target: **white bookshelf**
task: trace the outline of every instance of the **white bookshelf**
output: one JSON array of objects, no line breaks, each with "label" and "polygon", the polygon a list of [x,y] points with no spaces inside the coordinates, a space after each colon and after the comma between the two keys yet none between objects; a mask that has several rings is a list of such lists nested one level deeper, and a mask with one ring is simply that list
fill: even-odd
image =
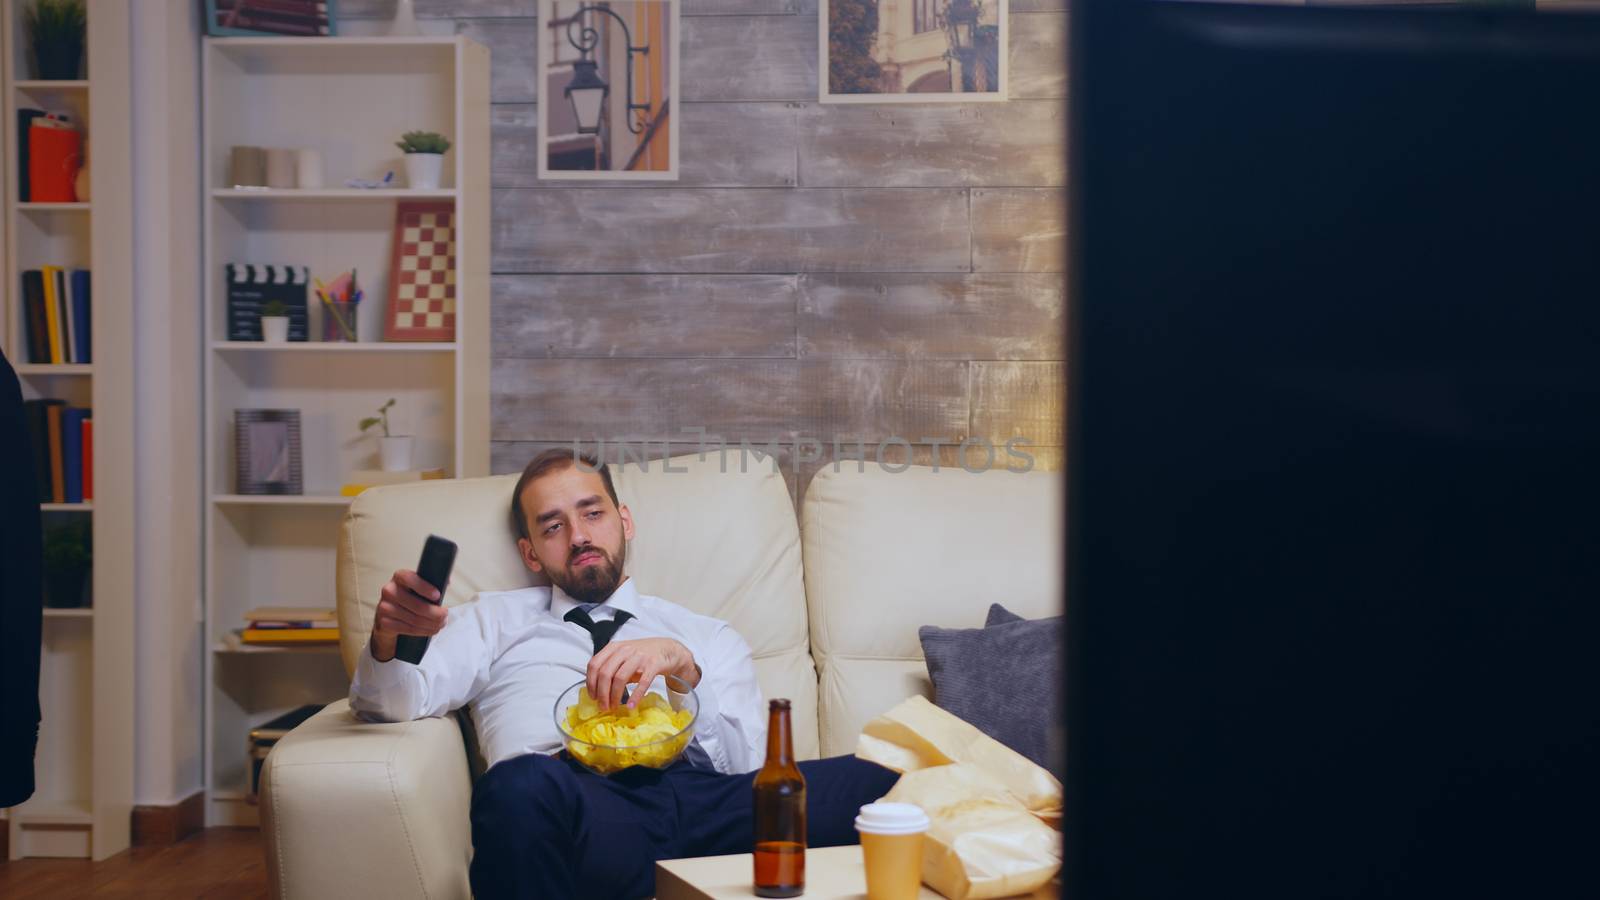
[{"label": "white bookshelf", "polygon": [[[36,755],[36,794],[7,815],[10,857],[55,856],[105,858],[129,846],[134,771],[134,613],[126,586],[133,582],[133,357],[128,337],[133,328],[131,160],[127,151],[131,130],[130,13],[126,2],[88,3],[87,47],[89,79],[43,82],[30,76],[22,16],[26,0],[0,0],[0,80],[4,97],[4,256],[0,338],[29,399],[52,397],[94,410],[94,502],[40,505],[47,528],[73,517],[87,517],[92,526],[94,608],[44,610],[40,695],[43,718]],[[29,363],[20,272],[47,264],[93,271],[92,364]],[[16,111],[20,106],[67,112],[76,118],[91,150],[91,202],[23,203],[19,201]]]},{"label": "white bookshelf", "polygon": [[380,342],[353,343],[313,342],[274,344],[239,341],[213,341],[211,347],[216,352],[320,353],[455,353],[459,348],[458,344],[441,342],[434,343]]},{"label": "white bookshelf", "polygon": [[458,194],[454,189],[434,189],[420,190],[329,188],[314,189],[216,188],[210,192],[214,199],[259,202],[283,202],[328,200],[378,202],[387,203],[399,198],[455,200]]},{"label": "white bookshelf", "polygon": [[[250,778],[246,744],[249,729],[300,705],[332,701],[347,693],[348,680],[336,648],[242,646],[234,633],[247,609],[263,605],[334,606],[337,533],[352,499],[339,494],[352,469],[378,468],[376,439],[360,435],[356,424],[393,396],[392,429],[415,436],[414,467],[443,467],[453,478],[489,474],[489,51],[462,36],[408,38],[207,38],[204,46],[205,346],[206,637],[205,762],[208,825],[255,825],[257,809],[246,801]],[[315,313],[309,342],[284,344],[230,341],[227,336],[225,266],[231,262],[305,266],[324,281],[354,266],[366,295],[357,316],[357,343],[322,343]],[[404,198],[453,203],[457,217],[457,339],[448,343],[383,343],[396,203]],[[300,410],[304,493],[296,496],[245,496],[236,491],[232,450],[233,412],[247,407]],[[317,149],[323,159],[323,188],[311,189],[237,188],[229,182],[231,148],[235,145]],[[440,131],[452,140],[439,190],[405,189],[404,164],[393,142],[409,130]],[[373,190],[343,187],[348,178],[378,180],[393,170],[397,187]]]}]

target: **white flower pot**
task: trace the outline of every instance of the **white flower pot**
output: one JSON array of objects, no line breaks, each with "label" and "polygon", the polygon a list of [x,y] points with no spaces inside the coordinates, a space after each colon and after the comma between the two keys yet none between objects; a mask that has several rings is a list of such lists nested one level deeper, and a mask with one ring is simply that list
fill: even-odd
[{"label": "white flower pot", "polygon": [[263,340],[270,343],[278,343],[287,342],[290,320],[288,316],[262,316],[261,321]]},{"label": "white flower pot", "polygon": [[391,436],[380,438],[380,447],[381,467],[384,472],[405,471],[412,468],[413,436]]},{"label": "white flower pot", "polygon": [[414,0],[397,0],[395,13],[390,25],[389,36],[419,36],[423,33],[415,16],[414,5]]},{"label": "white flower pot", "polygon": [[407,153],[405,157],[408,186],[413,189],[430,190],[439,188],[442,169],[443,154],[429,153]]}]

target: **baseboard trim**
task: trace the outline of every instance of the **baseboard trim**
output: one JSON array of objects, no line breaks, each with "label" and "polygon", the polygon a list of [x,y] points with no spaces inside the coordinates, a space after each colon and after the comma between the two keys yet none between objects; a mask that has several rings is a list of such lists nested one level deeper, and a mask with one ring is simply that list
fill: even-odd
[{"label": "baseboard trim", "polygon": [[174,844],[202,830],[204,826],[205,812],[205,791],[198,791],[176,804],[163,806],[157,805],[137,805],[133,807],[131,822],[131,842],[133,846],[164,846]]}]

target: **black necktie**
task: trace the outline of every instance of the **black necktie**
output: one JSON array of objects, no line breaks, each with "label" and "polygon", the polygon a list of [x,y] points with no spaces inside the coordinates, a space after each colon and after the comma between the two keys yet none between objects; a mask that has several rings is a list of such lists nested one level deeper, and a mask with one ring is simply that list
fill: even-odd
[{"label": "black necktie", "polygon": [[614,618],[608,621],[595,622],[586,610],[581,607],[574,607],[564,617],[564,621],[577,623],[591,633],[593,644],[593,651],[596,655],[604,648],[624,622],[634,616],[626,610],[617,609]]}]

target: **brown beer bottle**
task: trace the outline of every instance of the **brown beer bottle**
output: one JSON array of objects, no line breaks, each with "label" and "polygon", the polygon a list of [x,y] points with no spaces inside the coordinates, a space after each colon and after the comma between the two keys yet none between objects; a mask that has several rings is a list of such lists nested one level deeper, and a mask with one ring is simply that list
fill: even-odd
[{"label": "brown beer bottle", "polygon": [[754,780],[754,894],[760,897],[794,897],[803,894],[806,841],[806,791],[804,778],[794,759],[789,699],[778,699],[770,701],[766,759]]}]

